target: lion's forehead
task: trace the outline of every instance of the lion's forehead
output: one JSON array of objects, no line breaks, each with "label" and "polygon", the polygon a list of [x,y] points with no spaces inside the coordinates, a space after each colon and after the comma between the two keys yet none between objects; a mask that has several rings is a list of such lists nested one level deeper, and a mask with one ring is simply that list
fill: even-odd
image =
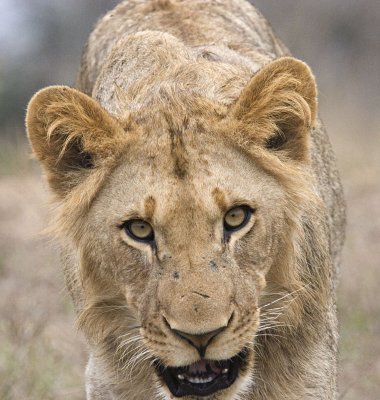
[{"label": "lion's forehead", "polygon": [[261,202],[264,207],[270,208],[278,202],[282,195],[282,190],[274,178],[265,173],[256,162],[232,147],[216,140],[206,140],[195,146],[183,140],[181,150],[175,151],[170,143],[162,144],[146,145],[129,150],[125,158],[113,173],[99,197],[99,201],[105,205],[110,215],[127,215],[129,211],[135,214],[144,215],[148,203],[153,204],[153,211],[154,217],[160,219],[162,223],[169,219],[183,220],[208,219],[218,218],[228,208],[239,203],[254,202]]}]

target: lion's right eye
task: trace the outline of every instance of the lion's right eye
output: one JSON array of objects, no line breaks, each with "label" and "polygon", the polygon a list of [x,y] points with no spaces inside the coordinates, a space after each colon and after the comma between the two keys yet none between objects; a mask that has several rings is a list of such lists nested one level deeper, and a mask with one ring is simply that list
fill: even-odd
[{"label": "lion's right eye", "polygon": [[224,219],[224,227],[225,231],[229,232],[236,231],[244,227],[249,221],[253,212],[253,210],[249,207],[244,205],[242,206],[238,206],[231,209],[225,214]]},{"label": "lion's right eye", "polygon": [[134,220],[126,221],[123,225],[125,232],[133,239],[137,241],[144,242],[153,242],[154,238],[154,231],[150,224],[143,220],[135,219]]}]

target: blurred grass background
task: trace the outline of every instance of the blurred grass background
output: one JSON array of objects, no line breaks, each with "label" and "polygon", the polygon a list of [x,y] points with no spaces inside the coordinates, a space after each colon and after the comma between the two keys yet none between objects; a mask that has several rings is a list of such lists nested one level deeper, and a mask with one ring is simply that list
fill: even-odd
[{"label": "blurred grass background", "polygon": [[[117,0],[0,0],[0,284],[0,400],[84,399],[83,374],[86,359],[85,346],[75,327],[72,307],[64,288],[63,279],[54,245],[38,233],[46,226],[49,205],[47,191],[41,179],[39,167],[30,158],[23,127],[23,122],[27,101],[36,90],[50,84],[73,84],[79,66],[81,49],[96,19],[116,4]],[[339,376],[340,398],[347,400],[378,400],[380,396],[380,172],[380,3],[376,0],[280,0],[253,0],[295,56],[309,63],[316,75],[319,86],[320,113],[326,125],[337,156],[348,203],[348,224],[338,297],[341,330]]]}]

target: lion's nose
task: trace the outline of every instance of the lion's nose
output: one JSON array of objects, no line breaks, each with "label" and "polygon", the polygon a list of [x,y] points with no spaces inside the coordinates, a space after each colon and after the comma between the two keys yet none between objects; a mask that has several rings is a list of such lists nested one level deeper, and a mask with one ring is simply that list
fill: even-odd
[{"label": "lion's nose", "polygon": [[174,333],[181,338],[185,340],[194,347],[196,348],[201,358],[203,358],[205,354],[206,350],[208,346],[215,337],[220,333],[226,329],[226,326],[224,326],[219,328],[205,333],[199,334],[192,334],[175,329],[171,329],[173,333]]}]

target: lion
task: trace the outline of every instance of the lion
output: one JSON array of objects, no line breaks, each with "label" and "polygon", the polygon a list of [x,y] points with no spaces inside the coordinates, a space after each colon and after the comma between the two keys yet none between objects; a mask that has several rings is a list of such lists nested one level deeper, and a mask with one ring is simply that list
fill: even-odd
[{"label": "lion", "polygon": [[344,234],[344,200],[335,161],[327,135],[317,115],[317,92],[315,79],[307,64],[291,56],[258,11],[245,0],[125,0],[98,22],[86,45],[76,88],[55,85],[41,90],[29,102],[26,119],[27,132],[34,154],[41,163],[57,207],[50,229],[59,239],[66,283],[77,311],[78,325],[87,339],[90,354],[86,374],[87,400],[199,399],[214,400],[240,399],[255,400],[336,399],[337,322],[335,300],[336,280]]}]

